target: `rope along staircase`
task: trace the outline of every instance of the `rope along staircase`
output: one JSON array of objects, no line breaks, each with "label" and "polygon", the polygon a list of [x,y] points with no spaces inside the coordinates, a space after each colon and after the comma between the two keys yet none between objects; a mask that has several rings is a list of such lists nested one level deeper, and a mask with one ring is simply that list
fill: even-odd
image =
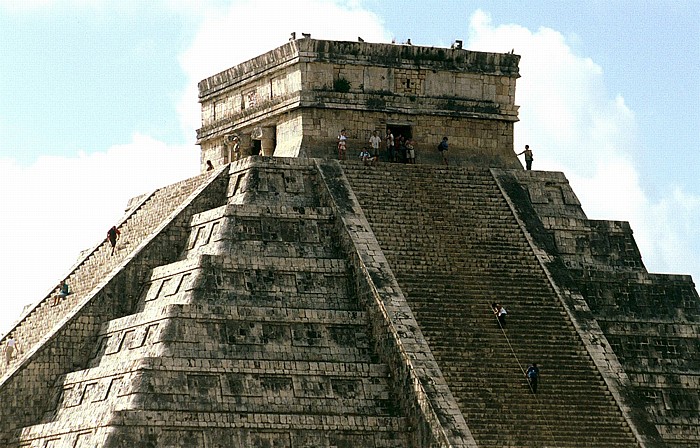
[{"label": "rope along staircase", "polygon": [[[477,442],[481,447],[634,447],[638,445],[550,285],[488,169],[386,164],[374,168],[347,161],[343,166],[347,177],[379,242]],[[533,361],[539,364],[541,376],[537,395],[530,393],[522,368]],[[501,330],[490,308],[492,302],[503,303],[509,314],[505,332]]]}]

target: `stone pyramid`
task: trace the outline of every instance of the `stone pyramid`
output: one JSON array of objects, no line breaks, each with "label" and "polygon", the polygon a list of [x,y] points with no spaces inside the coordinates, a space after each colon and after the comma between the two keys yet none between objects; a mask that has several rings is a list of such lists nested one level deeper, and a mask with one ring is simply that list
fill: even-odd
[{"label": "stone pyramid", "polygon": [[[67,278],[75,293],[55,307],[50,295],[23,316],[11,333],[26,349],[2,371],[1,446],[16,447],[438,447],[589,447],[692,446],[697,443],[698,414],[693,409],[699,386],[691,381],[697,359],[679,353],[697,353],[698,298],[689,277],[650,275],[632,261],[639,256],[625,223],[588,222],[561,174],[478,168],[387,164],[375,168],[352,162],[251,157],[133,200],[120,227],[122,235],[115,257],[103,243],[84,255]],[[539,362],[543,376],[537,395],[530,392],[521,372],[524,363]],[[510,314],[507,328],[501,331],[488,308],[493,299],[506,303]],[[553,254],[551,235],[578,246]],[[608,299],[613,292],[630,296],[627,303]],[[653,333],[654,346],[641,343]],[[617,263],[628,269],[605,270]]]},{"label": "stone pyramid", "polygon": [[[700,298],[690,276],[648,273],[627,222],[588,219],[563,173],[523,170],[513,152],[513,128],[518,119],[515,91],[520,56],[418,46],[317,40],[304,37],[201,81],[202,128],[197,131],[203,169],[210,160],[217,169],[132,199],[121,222],[116,254],[103,241],[83,253],[66,278],[74,293],[55,304],[56,288],[27,310],[0,342],[15,338],[23,350],[0,365],[0,447],[8,447],[401,448],[465,447],[514,448],[698,448],[700,441]],[[416,140],[419,164],[337,161],[336,131],[345,128],[351,151],[362,147],[376,130]],[[542,372],[536,394],[525,379],[525,368],[535,362]],[[449,167],[431,143],[450,135]],[[505,329],[499,325],[490,308],[497,301],[508,309]]]}]

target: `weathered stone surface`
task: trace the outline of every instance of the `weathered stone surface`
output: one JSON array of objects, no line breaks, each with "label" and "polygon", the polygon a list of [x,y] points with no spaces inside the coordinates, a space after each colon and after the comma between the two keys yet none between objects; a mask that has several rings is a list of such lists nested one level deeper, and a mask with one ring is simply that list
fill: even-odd
[{"label": "weathered stone surface", "polygon": [[[633,417],[640,436],[650,446],[689,447],[698,446],[700,439],[700,299],[690,276],[652,274],[647,272],[627,222],[587,220],[577,200],[561,201],[562,197],[576,198],[566,179],[558,173],[534,172],[497,172],[497,178],[510,199],[512,207],[521,220],[543,265],[549,272],[601,372],[626,412]],[[545,190],[562,192],[558,194],[544,195],[537,193]]]},{"label": "weathered stone surface", "polygon": [[[450,154],[455,163],[476,162],[491,166],[519,167],[513,152],[513,125],[517,118],[518,107],[514,104],[516,80],[519,76],[519,55],[475,52],[465,50],[386,44],[299,39],[202,81],[199,85],[203,122],[198,132],[198,142],[202,147],[202,167],[208,159],[217,164],[224,164],[243,156],[257,154],[284,157],[337,157],[336,138],[341,129],[347,129],[350,156],[359,153],[375,130],[383,136],[387,127],[414,138],[417,151],[424,160],[440,160],[435,147],[446,134],[450,139]],[[230,141],[235,134],[241,142],[237,147]],[[273,152],[264,152],[272,144]]]},{"label": "weathered stone surface", "polygon": [[[700,301],[691,277],[647,273],[627,222],[588,220],[563,173],[521,171],[512,150],[512,125],[518,114],[513,102],[518,56],[430,48],[300,39],[201,82],[204,123],[199,132],[203,158],[220,163],[241,159],[217,170],[134,198],[127,206],[115,257],[103,241],[82,256],[67,279],[75,294],[53,307],[50,294],[22,315],[12,332],[25,350],[0,369],[0,445],[10,447],[449,447],[661,447],[690,448],[700,444]],[[369,132],[396,124],[434,139],[449,133],[456,166],[442,167],[434,152],[417,156],[422,165],[383,164],[378,166],[332,161],[336,128],[350,129],[350,144],[364,144]],[[537,396],[528,391],[522,369],[532,361],[541,365],[542,380]],[[498,328],[489,303],[503,302],[509,312],[506,330]],[[263,154],[316,155],[322,158],[247,157],[255,150]],[[231,131],[244,130],[233,154]]]}]

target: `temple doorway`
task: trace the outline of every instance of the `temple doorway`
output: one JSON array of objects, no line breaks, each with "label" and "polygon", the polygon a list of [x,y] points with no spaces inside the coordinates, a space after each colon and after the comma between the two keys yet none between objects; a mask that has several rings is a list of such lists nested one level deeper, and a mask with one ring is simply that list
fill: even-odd
[{"label": "temple doorway", "polygon": [[409,139],[413,138],[412,131],[412,127],[409,125],[387,125],[387,129],[391,129],[393,135],[396,141],[401,135],[405,139]]},{"label": "temple doorway", "polygon": [[262,144],[261,140],[252,140],[251,156],[252,155],[260,155],[262,151]]}]

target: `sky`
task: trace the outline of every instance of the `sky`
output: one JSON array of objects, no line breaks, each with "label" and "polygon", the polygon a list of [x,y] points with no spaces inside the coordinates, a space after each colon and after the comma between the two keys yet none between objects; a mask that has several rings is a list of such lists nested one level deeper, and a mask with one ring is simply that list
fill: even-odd
[{"label": "sky", "polygon": [[0,302],[0,334],[5,334],[27,305],[41,300],[68,273],[82,250],[93,247],[122,215],[129,198],[199,173],[199,147],[194,144],[201,123],[196,84],[202,79],[286,43],[291,33],[311,33],[313,38],[372,42],[411,41],[416,45],[447,47],[458,38],[470,50],[517,53],[522,56],[515,103],[520,106],[520,121],[515,126],[515,149],[519,152],[527,143],[534,150],[534,169],[562,171],[567,176],[589,218],[629,221],[649,272],[700,275],[700,184],[697,180],[700,151],[700,0],[662,2],[649,0],[525,1],[505,0],[296,0],[0,0],[0,271],[4,292]]}]

